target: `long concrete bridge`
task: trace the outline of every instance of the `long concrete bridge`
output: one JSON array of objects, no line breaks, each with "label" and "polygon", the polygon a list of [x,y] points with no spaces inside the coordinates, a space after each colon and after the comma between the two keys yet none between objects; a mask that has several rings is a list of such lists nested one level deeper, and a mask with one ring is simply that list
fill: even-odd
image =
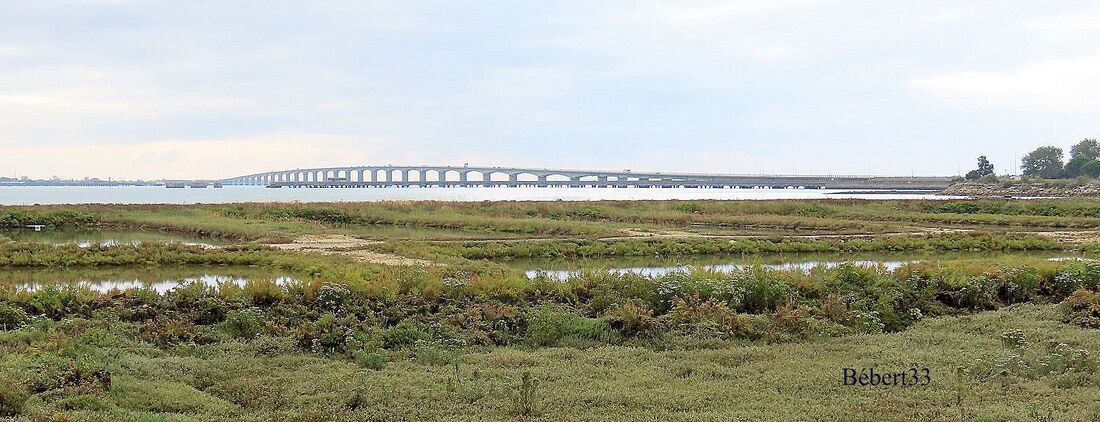
[{"label": "long concrete bridge", "polygon": [[752,175],[685,173],[635,172],[628,170],[617,171],[455,166],[347,166],[288,170],[259,173],[220,180],[224,185],[244,185],[274,187],[313,187],[336,188],[389,187],[461,187],[484,186],[525,187],[653,187],[728,188],[790,188],[938,190],[947,187],[952,181],[947,177],[889,177],[838,175]]}]

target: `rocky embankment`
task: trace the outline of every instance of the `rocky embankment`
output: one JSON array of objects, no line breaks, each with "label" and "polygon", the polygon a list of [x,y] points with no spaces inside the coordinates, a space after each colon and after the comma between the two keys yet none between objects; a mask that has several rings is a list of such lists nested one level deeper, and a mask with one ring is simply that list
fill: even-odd
[{"label": "rocky embankment", "polygon": [[1070,184],[1062,185],[1043,183],[1016,183],[1012,184],[990,183],[973,183],[967,182],[953,184],[941,193],[945,195],[977,197],[1100,197],[1100,184]]}]

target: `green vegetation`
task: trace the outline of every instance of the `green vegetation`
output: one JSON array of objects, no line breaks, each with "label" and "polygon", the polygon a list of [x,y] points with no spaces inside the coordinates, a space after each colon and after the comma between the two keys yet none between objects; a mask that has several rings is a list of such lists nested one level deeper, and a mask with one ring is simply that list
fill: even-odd
[{"label": "green vegetation", "polygon": [[1022,160],[1022,171],[1024,176],[1037,178],[1048,179],[1087,177],[1095,178],[1100,176],[1100,143],[1095,139],[1085,139],[1071,148],[1069,162],[1063,162],[1063,149],[1052,146],[1043,146],[1027,154]]},{"label": "green vegetation", "polygon": [[732,240],[716,238],[678,238],[598,240],[525,241],[433,242],[395,242],[375,248],[404,255],[443,260],[451,256],[460,256],[467,259],[534,258],[566,257],[571,258],[595,258],[613,256],[642,256],[659,257],[716,254],[741,256],[750,254],[896,251],[1021,251],[1060,250],[1068,247],[1048,237],[1032,235],[943,234],[926,236],[888,236],[864,239],[802,238],[780,238]]},{"label": "green vegetation", "polygon": [[1100,201],[1076,200],[1011,201],[786,200],[782,201],[648,201],[451,203],[422,201],[406,202],[291,204],[172,205],[104,205],[0,207],[0,227],[21,227],[27,224],[44,224],[53,228],[82,228],[150,230],[242,241],[284,242],[306,235],[344,235],[369,239],[430,241],[550,238],[586,239],[636,237],[646,234],[728,236],[862,235],[927,232],[931,229],[1024,232],[1070,228],[1100,228]]},{"label": "green vegetation", "polygon": [[[425,286],[410,285],[393,297],[333,284],[276,287],[264,282],[215,290],[196,284],[161,296],[140,290],[104,296],[68,288],[9,293],[0,302],[0,316],[10,323],[0,335],[0,376],[13,382],[2,398],[8,412],[35,418],[151,418],[164,413],[184,418],[307,419],[389,418],[404,413],[429,418],[468,413],[484,418],[595,416],[616,408],[624,421],[639,411],[713,419],[757,409],[700,399],[742,396],[762,386],[777,386],[753,395],[766,404],[801,397],[803,409],[831,416],[855,411],[866,400],[878,400],[878,408],[915,411],[930,419],[953,420],[992,412],[1017,418],[1036,407],[1074,419],[1093,417],[1099,409],[1085,405],[1100,397],[1098,361],[1087,353],[1100,349],[1100,334],[1061,323],[1052,305],[1012,306],[995,314],[974,312],[1020,302],[1052,303],[1071,295],[1058,309],[1079,310],[1076,298],[1095,293],[1100,277],[1098,264],[1035,262],[1025,264],[964,262],[909,266],[893,272],[847,266],[804,273],[751,269],[726,275],[699,271],[656,278],[588,273],[562,284],[536,279],[512,294],[500,289],[479,294],[473,279],[441,282],[441,294],[433,299]],[[931,386],[881,394],[865,388],[837,389],[840,367],[875,365],[903,369],[915,362],[931,368],[935,380]],[[844,396],[822,405],[805,394]],[[1036,387],[1050,392],[1040,401],[1025,392]],[[906,402],[920,396],[927,404],[914,409]],[[786,405],[768,415],[795,410]],[[903,330],[904,336],[882,334]]]},{"label": "green vegetation", "polygon": [[995,169],[993,164],[989,162],[987,157],[983,155],[978,157],[977,162],[977,168],[969,172],[965,175],[965,179],[970,180],[981,180],[984,178],[991,177],[995,179]]},{"label": "green vegetation", "polygon": [[[750,266],[722,273],[699,268],[652,277],[590,269],[563,280],[541,275],[530,278],[501,260],[535,257],[738,255],[808,252],[1073,250],[1090,254],[1099,248],[1087,236],[1100,227],[1100,202],[1083,200],[1015,201],[712,201],[294,204],[26,207],[0,208],[4,225],[47,224],[53,227],[116,227],[212,235],[231,241],[215,248],[167,243],[88,247],[0,241],[0,344],[0,416],[38,420],[518,420],[758,419],[1013,420],[1098,420],[1100,410],[1100,263],[1089,260],[1055,261],[1016,255],[1001,258],[935,259],[893,267],[821,266],[805,271]],[[255,270],[244,285],[189,283],[163,294],[145,288],[98,293],[70,281],[98,274],[162,269],[183,274],[190,267]],[[842,386],[842,369],[872,367],[885,372],[928,367],[930,385],[914,387]],[[337,248],[326,255],[288,251],[269,245],[302,236],[367,237],[381,242]],[[395,266],[363,261],[354,254],[365,250],[430,260],[437,265]],[[281,284],[263,274],[289,274],[296,280]],[[1079,242],[1064,243],[1066,232]]]}]

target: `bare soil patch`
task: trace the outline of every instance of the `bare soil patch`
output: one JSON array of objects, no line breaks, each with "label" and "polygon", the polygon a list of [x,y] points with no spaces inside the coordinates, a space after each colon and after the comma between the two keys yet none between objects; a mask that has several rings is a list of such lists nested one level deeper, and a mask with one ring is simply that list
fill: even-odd
[{"label": "bare soil patch", "polygon": [[349,256],[357,261],[396,266],[429,266],[437,264],[431,261],[368,250],[369,246],[381,243],[380,241],[361,239],[345,235],[307,235],[298,238],[289,243],[278,243],[270,245],[282,250],[307,253],[312,252],[324,254],[335,254]]}]

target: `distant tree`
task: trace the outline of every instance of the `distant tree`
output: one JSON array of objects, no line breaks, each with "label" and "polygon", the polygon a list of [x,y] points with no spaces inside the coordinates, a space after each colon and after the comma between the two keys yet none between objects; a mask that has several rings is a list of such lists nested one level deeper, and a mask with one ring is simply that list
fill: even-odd
[{"label": "distant tree", "polygon": [[1095,139],[1085,139],[1071,148],[1070,160],[1065,167],[1065,177],[1072,178],[1085,175],[1082,170],[1085,165],[1093,161],[1100,159],[1100,143]]},{"label": "distant tree", "polygon": [[1043,146],[1027,154],[1022,160],[1022,169],[1023,175],[1031,177],[1037,177],[1049,179],[1054,179],[1062,177],[1064,172],[1063,155],[1063,149],[1052,146]]},{"label": "distant tree", "polygon": [[977,180],[990,175],[994,175],[994,165],[988,161],[987,157],[983,155],[977,158],[977,169],[971,171],[966,174],[966,180]]},{"label": "distant tree", "polygon": [[1081,157],[1087,158],[1089,160],[1096,160],[1100,159],[1100,143],[1095,139],[1089,139],[1087,138],[1070,148],[1070,159]]},{"label": "distant tree", "polygon": [[1066,163],[1064,171],[1064,176],[1067,178],[1075,178],[1082,175],[1084,166],[1097,160],[1082,156],[1072,157],[1069,162]]},{"label": "distant tree", "polygon": [[1081,167],[1080,171],[1080,175],[1087,176],[1095,178],[1100,177],[1100,160],[1092,160]]}]

